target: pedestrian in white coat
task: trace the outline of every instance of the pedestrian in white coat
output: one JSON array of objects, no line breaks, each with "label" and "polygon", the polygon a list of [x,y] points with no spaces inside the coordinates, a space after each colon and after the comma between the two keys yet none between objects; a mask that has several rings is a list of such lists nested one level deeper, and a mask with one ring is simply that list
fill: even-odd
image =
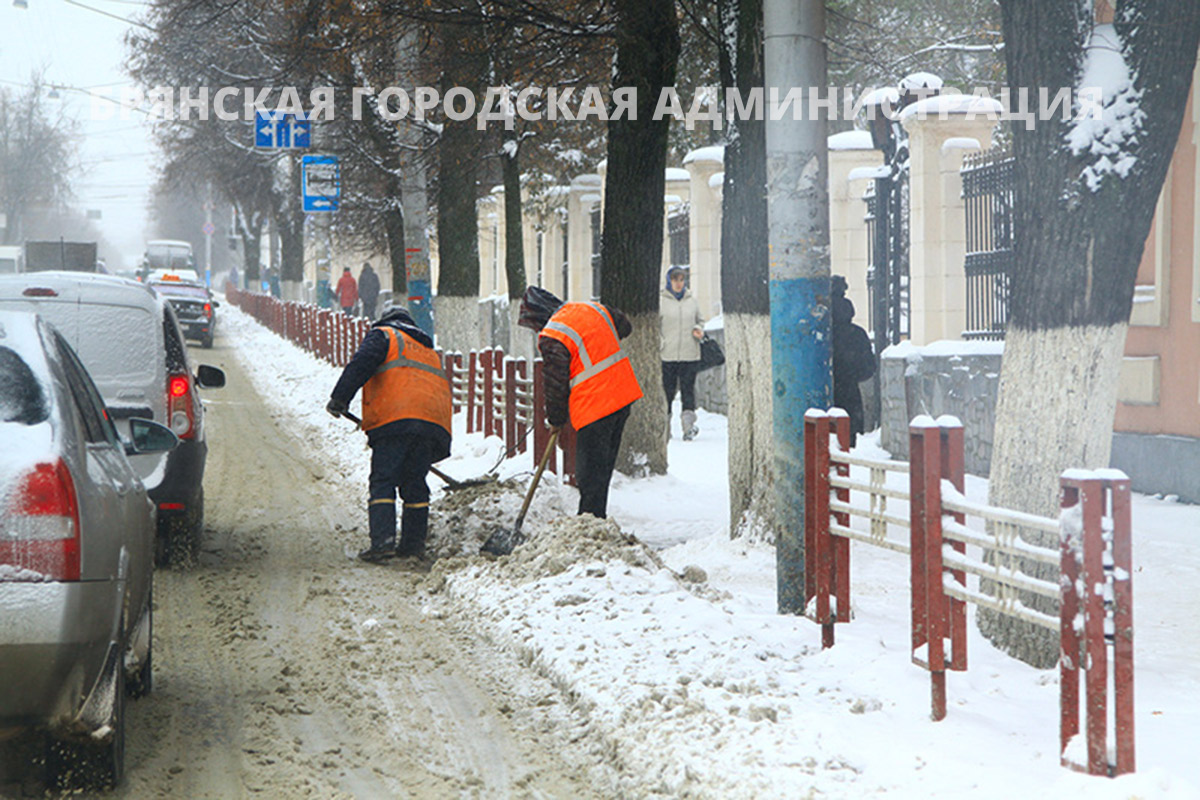
[{"label": "pedestrian in white coat", "polygon": [[696,422],[695,380],[700,366],[700,350],[699,341],[703,336],[703,319],[700,314],[697,301],[686,285],[687,274],[685,268],[674,266],[667,271],[666,285],[660,296],[661,341],[660,354],[662,366],[662,378],[668,406],[668,434],[670,430],[671,407],[677,390],[681,395],[682,405],[681,427],[684,440],[691,441],[699,432]]}]

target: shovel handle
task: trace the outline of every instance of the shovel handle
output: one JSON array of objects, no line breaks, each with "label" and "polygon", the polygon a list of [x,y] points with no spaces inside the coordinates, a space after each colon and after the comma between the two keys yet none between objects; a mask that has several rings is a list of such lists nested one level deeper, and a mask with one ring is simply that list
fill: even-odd
[{"label": "shovel handle", "polygon": [[551,435],[533,478],[514,526],[514,533],[519,533],[523,521],[531,502],[532,496],[547,465],[550,456],[556,444],[561,429],[555,429]]}]

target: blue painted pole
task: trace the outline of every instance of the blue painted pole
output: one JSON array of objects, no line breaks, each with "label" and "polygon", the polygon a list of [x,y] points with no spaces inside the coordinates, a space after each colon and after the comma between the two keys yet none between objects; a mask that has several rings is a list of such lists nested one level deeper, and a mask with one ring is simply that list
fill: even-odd
[{"label": "blue painted pole", "polygon": [[805,103],[797,120],[789,107],[782,114],[771,114],[770,96],[774,86],[781,101],[792,88],[801,88],[807,102],[809,87],[826,92],[825,21],[824,0],[764,0],[764,50],[768,104],[766,130],[769,216],[771,333],[776,524],[777,608],[781,614],[803,614],[806,559],[803,531],[805,518],[803,416],[808,407],[827,409],[831,404],[829,214],[826,119],[823,112],[816,113]]}]

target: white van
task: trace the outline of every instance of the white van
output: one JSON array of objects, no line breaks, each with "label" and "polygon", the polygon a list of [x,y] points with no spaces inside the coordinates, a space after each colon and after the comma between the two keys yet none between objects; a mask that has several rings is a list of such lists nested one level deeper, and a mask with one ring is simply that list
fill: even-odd
[{"label": "white van", "polygon": [[108,414],[124,437],[128,437],[129,418],[145,418],[168,426],[181,440],[171,452],[133,455],[129,461],[144,483],[158,509],[158,538],[155,560],[161,565],[169,561],[177,544],[181,553],[192,550],[203,527],[203,476],[207,450],[203,410],[197,389],[224,386],[223,371],[203,364],[193,373],[176,314],[168,302],[146,285],[113,276],[61,271],[50,271],[0,277],[0,309],[34,312],[57,328],[78,355],[100,391]]},{"label": "white van", "polygon": [[169,274],[177,275],[180,280],[198,280],[192,245],[188,241],[163,239],[148,241],[142,263],[144,272],[154,280]]}]

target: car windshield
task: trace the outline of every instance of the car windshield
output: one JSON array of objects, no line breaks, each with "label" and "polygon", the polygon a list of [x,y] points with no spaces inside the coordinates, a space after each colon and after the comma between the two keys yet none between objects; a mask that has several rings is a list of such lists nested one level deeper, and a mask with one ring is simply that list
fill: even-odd
[{"label": "car windshield", "polygon": [[31,368],[18,353],[8,347],[0,346],[0,422],[7,422],[34,425],[45,421],[49,415],[48,394]]},{"label": "car windshield", "polygon": [[205,287],[186,284],[167,282],[155,282],[150,285],[159,293],[169,297],[182,297],[208,300],[208,292]]}]

